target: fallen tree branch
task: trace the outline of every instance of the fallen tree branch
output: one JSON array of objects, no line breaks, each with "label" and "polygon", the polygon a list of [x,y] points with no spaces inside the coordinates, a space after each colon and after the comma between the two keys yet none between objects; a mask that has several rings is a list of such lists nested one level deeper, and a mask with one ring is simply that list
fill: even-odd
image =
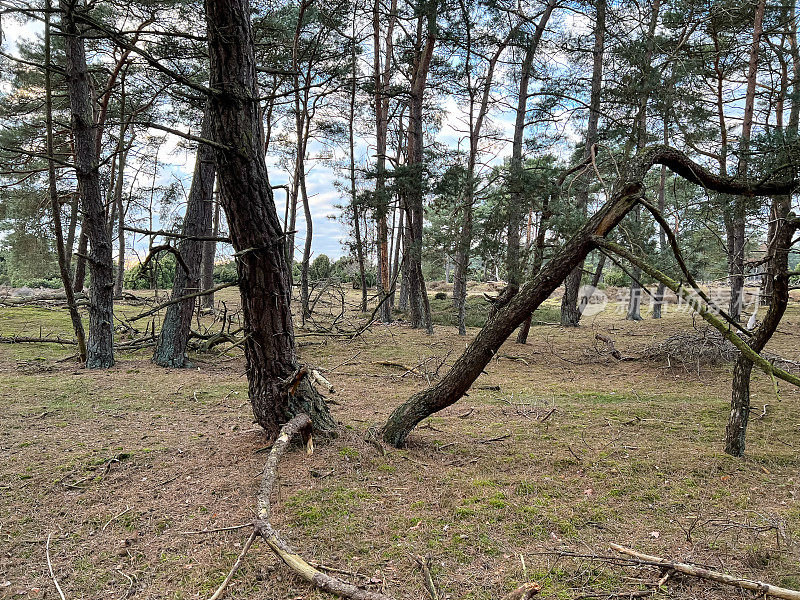
[{"label": "fallen tree branch", "polygon": [[776,377],[794,385],[800,388],[800,378],[781,369],[752,349],[749,344],[728,327],[726,323],[712,313],[713,309],[704,305],[688,290],[680,283],[672,279],[640,258],[636,256],[620,245],[598,236],[592,236],[593,242],[598,246],[614,253],[639,267],[646,273],[666,286],[684,300],[705,320],[716,329],[749,360],[766,374]]},{"label": "fallen tree branch", "polygon": [[229,283],[220,284],[209,289],[186,295],[165,302],[145,312],[128,319],[129,323],[151,315],[171,305],[176,304],[185,300],[188,299],[202,296],[212,294],[220,290],[237,285],[238,285],[238,281],[237,282]]},{"label": "fallen tree branch", "polygon": [[229,573],[215,592],[208,600],[218,600],[223,594],[229,583],[232,579],[234,575],[241,565],[245,556],[249,550],[258,535],[254,529],[250,535],[243,548],[232,567]]},{"label": "fallen tree branch", "polygon": [[49,572],[52,580],[60,596],[61,600],[66,600],[65,596],[58,582],[53,569],[49,550],[51,535],[49,532],[46,543],[46,555]]},{"label": "fallen tree branch", "polygon": [[257,516],[254,522],[255,533],[260,536],[280,559],[305,581],[322,590],[341,597],[353,600],[393,600],[383,594],[362,589],[316,569],[309,564],[286,544],[269,522],[271,511],[270,498],[276,477],[279,459],[286,450],[291,439],[298,431],[303,437],[310,455],[313,451],[313,444],[311,434],[311,419],[306,415],[301,413],[284,425],[268,456],[257,500]]},{"label": "fallen tree branch", "polygon": [[10,337],[0,336],[0,343],[14,344],[21,343],[53,343],[63,345],[78,345],[78,341],[74,340],[63,339],[58,337],[53,338],[41,337],[13,336]]},{"label": "fallen tree branch", "polygon": [[198,241],[210,241],[224,243],[231,243],[231,238],[214,236],[194,236],[171,232],[160,230],[150,230],[125,226],[124,231],[143,234],[147,235],[169,237],[179,239],[186,239]]},{"label": "fallen tree branch", "polygon": [[683,574],[724,584],[755,592],[761,595],[770,596],[787,600],[800,600],[800,591],[783,588],[757,581],[739,578],[686,563],[675,562],[659,557],[644,554],[611,542],[610,547],[620,553],[625,554],[652,565],[672,570]]}]

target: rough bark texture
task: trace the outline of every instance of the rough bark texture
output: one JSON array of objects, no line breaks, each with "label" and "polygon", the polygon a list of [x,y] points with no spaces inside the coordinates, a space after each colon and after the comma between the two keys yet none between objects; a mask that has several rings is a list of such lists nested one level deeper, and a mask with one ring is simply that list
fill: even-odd
[{"label": "rough bark texture", "polygon": [[[584,159],[590,158],[593,146],[598,142],[598,129],[602,87],[603,59],[605,43],[606,17],[606,0],[598,0],[596,3],[594,45],[593,50],[593,67],[590,98],[589,113],[584,150]],[[565,280],[565,290],[561,306],[561,322],[563,326],[574,327],[578,326],[581,314],[578,305],[578,297],[583,267],[582,261]],[[578,210],[585,214],[588,206],[589,196],[589,176],[585,174],[580,177],[579,186],[576,192],[576,202]]]},{"label": "rough bark texture", "polygon": [[[89,329],[86,364],[88,368],[108,368],[114,365],[113,342],[113,287],[112,244],[106,225],[105,207],[101,193],[98,163],[95,147],[96,137],[92,106],[91,85],[85,54],[84,41],[76,21],[73,5],[63,0],[60,7],[63,13],[62,25],[64,32],[66,81],[69,94],[76,174],[83,211],[82,235],[86,235],[91,247],[87,259],[91,276],[91,285],[89,293]],[[76,285],[80,282],[76,275]]]},{"label": "rough bark texture", "polygon": [[417,47],[409,93],[409,118],[407,134],[407,160],[410,182],[405,197],[408,226],[405,243],[407,267],[409,301],[411,316],[411,324],[413,328],[425,328],[428,333],[433,333],[433,328],[428,297],[422,269],[422,252],[424,217],[423,203],[425,190],[424,173],[423,102],[430,67],[437,38],[437,28],[436,23],[439,7],[436,1],[425,7],[426,13],[418,16]]},{"label": "rough bark texture", "polygon": [[69,258],[64,241],[61,214],[61,207],[58,195],[55,164],[52,158],[54,153],[52,104],[51,61],[50,13],[51,2],[47,0],[46,5],[44,45],[45,45],[45,98],[46,120],[46,146],[48,158],[48,184],[56,243],[59,270],[72,323],[76,338],[79,357],[82,362],[86,362],[87,356],[85,333],[82,320],[75,299],[75,293],[73,289],[69,264]]},{"label": "rough bark texture", "polygon": [[717,176],[692,161],[679,151],[665,146],[656,146],[638,153],[629,163],[626,177],[617,183],[611,198],[547,264],[533,280],[525,284],[506,306],[491,318],[445,376],[435,386],[419,392],[393,411],[382,430],[383,440],[395,446],[402,445],[413,428],[424,418],[455,403],[466,392],[514,329],[557,288],[568,274],[596,246],[591,237],[607,235],[632,209],[643,192],[643,179],[649,168],[656,164],[664,164],[679,176],[713,190],[746,195],[760,195],[785,192],[795,187],[796,182],[766,182],[758,186]]},{"label": "rough bark texture", "polygon": [[386,159],[389,116],[389,89],[391,81],[393,53],[393,33],[396,20],[397,0],[392,0],[390,8],[383,52],[384,61],[382,66],[381,35],[381,2],[376,0],[373,6],[372,20],[373,32],[373,69],[374,103],[376,130],[375,215],[377,223],[377,233],[378,269],[377,286],[380,305],[378,314],[381,321],[387,323],[392,321],[391,302],[382,300],[389,292],[390,279],[389,264],[387,215],[390,208],[386,192]]},{"label": "rough bark texture", "polygon": [[[200,287],[201,266],[204,242],[194,238],[204,235],[210,228],[212,223],[214,182],[215,178],[214,149],[208,145],[200,143],[197,149],[194,173],[186,208],[181,235],[188,236],[180,239],[178,250],[188,271],[177,264],[171,299],[174,300],[199,291]],[[197,298],[188,298],[167,308],[153,358],[155,363],[165,367],[182,368],[190,366],[187,355],[187,348],[191,330],[191,322]],[[201,130],[201,137],[208,140],[211,136],[211,126],[208,111],[205,112]]]},{"label": "rough bark texture", "polygon": [[[772,292],[769,307],[762,323],[746,343],[756,352],[761,352],[776,330],[787,307],[789,294],[788,256],[792,241],[792,236],[796,227],[786,219],[791,205],[790,196],[777,196],[775,203],[775,213],[778,219],[775,225],[774,243],[768,264],[766,276],[770,279]],[[736,361],[733,372],[731,399],[731,410],[725,436],[725,452],[734,456],[743,456],[745,451],[745,439],[750,409],[750,382],[753,363],[740,352]]]},{"label": "rough bark texture", "polygon": [[216,160],[220,183],[222,205],[229,224],[231,241],[236,252],[239,283],[244,320],[245,350],[250,397],[255,418],[271,439],[278,435],[279,425],[300,412],[309,413],[317,430],[332,430],[335,426],[325,404],[297,363],[290,300],[291,285],[283,235],[276,211],[263,153],[264,134],[259,106],[249,0],[205,0],[210,62],[210,109],[214,141],[227,147],[217,152]]}]

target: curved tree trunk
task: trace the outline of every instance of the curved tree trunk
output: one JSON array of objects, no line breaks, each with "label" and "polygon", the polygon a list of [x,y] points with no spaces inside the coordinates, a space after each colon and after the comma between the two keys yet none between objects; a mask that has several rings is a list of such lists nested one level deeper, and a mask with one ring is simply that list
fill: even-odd
[{"label": "curved tree trunk", "polygon": [[[113,340],[113,285],[112,246],[107,227],[105,209],[100,187],[99,168],[96,153],[96,135],[92,107],[91,89],[82,33],[76,22],[73,6],[62,0],[66,79],[70,103],[76,174],[84,215],[82,229],[91,246],[88,258],[91,280],[89,295],[89,329],[86,364],[88,368],[108,368],[114,365]],[[83,282],[76,276],[76,285]]]},{"label": "curved tree trunk", "polygon": [[298,363],[290,307],[291,280],[283,233],[277,214],[263,153],[264,134],[259,104],[249,0],[205,0],[210,60],[210,109],[214,141],[225,147],[218,150],[216,159],[223,207],[229,224],[231,241],[237,254],[237,266],[244,319],[245,351],[250,396],[256,421],[264,428],[268,437],[274,439],[283,423],[299,412],[305,412],[311,416],[315,429],[331,431],[336,426],[325,404]]},{"label": "curved tree trunk", "polygon": [[393,411],[382,430],[383,440],[395,446],[402,445],[411,431],[421,420],[459,400],[478,377],[506,339],[562,282],[569,273],[595,246],[593,236],[605,237],[634,207],[644,191],[643,180],[648,170],[655,164],[665,164],[677,174],[693,183],[698,183],[711,190],[752,196],[785,193],[794,186],[794,182],[768,182],[761,185],[752,185],[714,175],[676,150],[663,146],[657,146],[638,153],[630,162],[626,175],[617,184],[610,200],[562,247],[533,280],[525,284],[509,303],[488,322],[448,372],[435,386],[419,392]]},{"label": "curved tree trunk", "polygon": [[[213,209],[213,195],[215,175],[214,150],[209,145],[200,143],[197,148],[195,168],[186,208],[182,230],[183,236],[178,245],[178,250],[188,271],[177,265],[171,298],[174,300],[199,291],[203,250],[204,242],[195,238],[204,236],[211,226]],[[167,309],[152,361],[161,366],[177,368],[191,367],[187,355],[187,348],[191,330],[191,322],[197,299],[193,297],[171,305]],[[207,108],[203,118],[201,133],[202,139],[211,139],[211,126]]]}]

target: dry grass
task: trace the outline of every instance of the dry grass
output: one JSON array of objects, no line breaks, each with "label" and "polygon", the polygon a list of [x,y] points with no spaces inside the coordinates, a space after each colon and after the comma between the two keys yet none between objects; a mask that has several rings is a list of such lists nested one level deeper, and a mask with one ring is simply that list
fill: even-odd
[{"label": "dry grass", "polygon": [[[800,392],[782,388],[779,403],[766,376],[754,375],[753,404],[770,404],[765,417],[751,421],[747,458],[738,461],[721,452],[721,440],[728,409],[728,367],[674,368],[649,361],[616,362],[593,336],[598,331],[610,336],[624,355],[635,355],[660,340],[692,328],[691,316],[669,312],[663,321],[626,322],[610,310],[589,319],[576,331],[550,326],[533,327],[528,346],[507,343],[468,397],[424,422],[411,437],[408,449],[381,452],[364,440],[366,429],[382,424],[390,410],[428,382],[382,362],[394,362],[411,367],[433,356],[452,364],[465,342],[451,327],[438,327],[433,338],[401,326],[377,326],[356,341],[314,336],[302,338],[302,360],[328,369],[341,365],[327,375],[338,389],[333,412],[342,425],[339,438],[319,445],[312,458],[296,451],[284,459],[274,522],[308,559],[360,574],[360,582],[386,589],[398,599],[426,597],[413,555],[431,555],[434,577],[451,599],[493,599],[528,578],[541,581],[545,598],[576,598],[588,594],[637,589],[642,580],[655,581],[659,574],[555,556],[553,550],[603,553],[612,541],[786,586],[800,588],[796,538],[800,537]],[[55,572],[68,598],[205,598],[220,583],[246,538],[246,531],[186,536],[180,532],[247,523],[265,454],[247,404],[243,361],[202,356],[194,369],[176,372],[152,366],[147,351],[121,357],[116,368],[93,373],[54,361],[70,352],[54,346],[0,346],[0,447],[4,456],[0,471],[0,597],[54,598],[45,556],[47,533]],[[325,598],[298,581],[264,547],[254,546],[229,591],[229,599]],[[0,335],[37,331],[36,318],[45,333],[69,333],[66,316],[52,311],[0,308]],[[676,577],[654,598],[747,598],[732,590]],[[800,312],[793,306],[770,349],[797,361]]]}]

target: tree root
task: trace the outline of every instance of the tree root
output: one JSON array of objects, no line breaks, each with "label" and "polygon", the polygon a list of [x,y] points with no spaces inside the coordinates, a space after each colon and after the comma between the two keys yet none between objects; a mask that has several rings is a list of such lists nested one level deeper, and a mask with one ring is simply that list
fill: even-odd
[{"label": "tree root", "polygon": [[253,523],[254,529],[246,544],[225,580],[209,600],[218,600],[241,564],[255,537],[261,537],[275,554],[290,568],[306,582],[322,590],[340,597],[355,600],[394,600],[383,594],[366,590],[322,572],[313,567],[298,554],[292,550],[270,523],[271,507],[270,498],[277,474],[278,462],[286,450],[291,439],[296,433],[300,433],[306,445],[308,455],[313,452],[313,439],[311,433],[311,419],[306,414],[299,414],[284,425],[269,454],[263,473],[263,477],[257,499],[257,515]]}]

